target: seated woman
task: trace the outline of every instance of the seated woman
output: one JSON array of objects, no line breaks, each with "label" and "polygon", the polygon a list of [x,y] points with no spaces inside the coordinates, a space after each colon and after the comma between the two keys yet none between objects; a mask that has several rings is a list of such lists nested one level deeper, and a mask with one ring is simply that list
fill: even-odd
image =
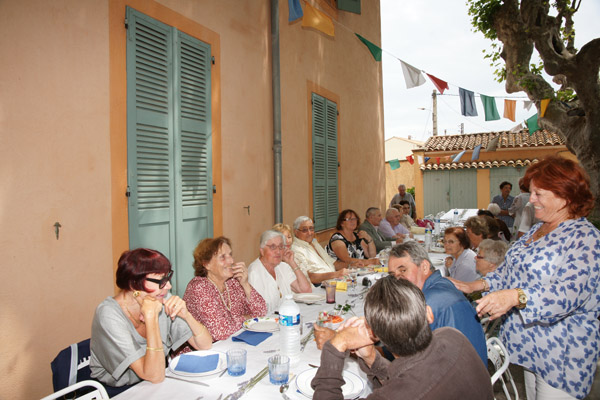
[{"label": "seated woman", "polygon": [[295,261],[293,252],[286,247],[285,237],[279,232],[272,230],[268,230],[261,235],[260,242],[260,256],[248,266],[248,279],[250,283],[260,294],[266,301],[269,314],[273,313],[278,310],[281,301],[287,294],[300,293],[308,293],[312,292],[312,286],[302,271],[297,265]]},{"label": "seated woman", "polygon": [[207,327],[214,341],[226,339],[241,328],[243,323],[246,319],[265,316],[267,309],[265,301],[255,289],[248,283],[248,270],[243,262],[234,263],[230,240],[224,237],[203,239],[194,250],[194,261],[195,277],[188,284],[184,296],[190,312],[196,319]]},{"label": "seated woman", "polygon": [[484,278],[488,273],[495,271],[496,269],[502,262],[508,249],[508,244],[502,241],[488,239],[484,239],[480,244],[478,253],[476,257],[476,271]]},{"label": "seated woman", "polygon": [[[299,216],[294,223],[294,232],[296,237],[293,242],[291,249],[294,254],[294,259],[296,263],[307,275],[310,281],[314,284],[320,284],[322,281],[342,277],[348,273],[343,262],[335,261],[331,258],[315,238],[314,223],[308,216]],[[336,271],[336,263],[342,268]]]},{"label": "seated woman", "polygon": [[399,222],[403,225],[410,231],[413,226],[415,227],[418,226],[411,217],[410,215],[411,209],[410,203],[406,200],[402,200],[399,204],[400,208],[399,210],[402,214],[401,221]]},{"label": "seated woman", "polygon": [[376,253],[375,245],[371,237],[364,231],[355,232],[360,224],[360,219],[354,210],[346,209],[339,213],[336,225],[337,231],[332,235],[326,248],[327,252],[333,259],[343,262],[348,266],[352,265],[360,267],[367,266],[373,264],[379,264],[379,260],[375,259]]},{"label": "seated woman", "polygon": [[90,361],[91,377],[110,386],[121,386],[133,384],[143,380],[158,383],[165,379],[165,358],[171,350],[175,350],[187,342],[193,349],[207,349],[211,347],[212,339],[207,329],[188,312],[185,301],[168,293],[171,288],[170,280],[173,273],[169,260],[158,251],[141,248],[124,252],[119,259],[116,275],[116,284],[121,289],[116,296],[106,298],[97,308],[93,319],[90,345],[91,355]]},{"label": "seated woman", "polygon": [[281,223],[276,223],[271,229],[279,232],[283,234],[286,240],[286,248],[291,249],[291,248],[293,241],[293,236],[291,227],[289,225]]},{"label": "seated woman", "polygon": [[469,247],[469,240],[463,228],[459,227],[450,227],[445,230],[444,235],[444,246],[446,254],[452,255],[453,261],[449,268],[449,276],[455,279],[468,282],[476,280],[480,278],[475,269],[475,254]]}]

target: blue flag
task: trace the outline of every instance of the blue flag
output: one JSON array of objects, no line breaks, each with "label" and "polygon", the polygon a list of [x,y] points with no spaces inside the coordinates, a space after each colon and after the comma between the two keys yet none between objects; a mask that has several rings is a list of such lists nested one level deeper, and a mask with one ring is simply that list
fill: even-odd
[{"label": "blue flag", "polygon": [[461,88],[459,88],[459,94],[461,106],[461,112],[463,116],[478,116],[474,98],[474,92]]},{"label": "blue flag", "polygon": [[478,159],[479,157],[481,146],[482,148],[481,144],[475,147],[473,151],[471,160],[473,161]]},{"label": "blue flag", "polygon": [[289,22],[290,22],[303,17],[303,12],[300,4],[300,0],[288,0],[289,10]]},{"label": "blue flag", "polygon": [[463,156],[466,151],[467,150],[464,150],[462,151],[458,154],[456,156],[453,160],[452,162],[458,162],[462,156]]},{"label": "blue flag", "polygon": [[427,162],[430,158],[431,157],[426,157],[428,156],[424,157],[424,162],[427,163]]}]

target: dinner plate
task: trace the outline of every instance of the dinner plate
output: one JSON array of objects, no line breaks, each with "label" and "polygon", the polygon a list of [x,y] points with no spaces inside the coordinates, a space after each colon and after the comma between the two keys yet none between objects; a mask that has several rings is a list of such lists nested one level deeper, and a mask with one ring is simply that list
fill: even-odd
[{"label": "dinner plate", "polygon": [[304,303],[309,304],[311,304],[325,300],[325,294],[313,293],[295,293],[293,296],[295,301]]},{"label": "dinner plate", "polygon": [[[195,351],[178,355],[171,360],[168,367],[170,371],[177,375],[183,376],[194,377],[198,377],[211,375],[219,373],[223,371],[227,368],[227,361],[226,354],[222,352],[211,350],[202,350],[198,351]],[[219,358],[216,369],[209,371],[198,373],[179,371],[175,369],[179,361],[180,357],[184,355],[189,356],[206,356],[214,354],[218,354]]]},{"label": "dinner plate", "polygon": [[[342,376],[345,382],[341,389],[344,399],[354,399],[360,396],[364,389],[365,385],[364,381],[357,375],[351,372],[344,370]],[[316,367],[310,369],[306,370],[299,374],[296,379],[296,385],[298,390],[304,395],[309,398],[313,398],[314,391],[311,386],[311,383],[317,371]]]},{"label": "dinner plate", "polygon": [[445,249],[442,247],[431,247],[430,250],[431,253],[445,253]]},{"label": "dinner plate", "polygon": [[243,328],[250,331],[261,332],[274,332],[279,330],[278,318],[266,317],[255,318],[249,319],[243,322]]}]

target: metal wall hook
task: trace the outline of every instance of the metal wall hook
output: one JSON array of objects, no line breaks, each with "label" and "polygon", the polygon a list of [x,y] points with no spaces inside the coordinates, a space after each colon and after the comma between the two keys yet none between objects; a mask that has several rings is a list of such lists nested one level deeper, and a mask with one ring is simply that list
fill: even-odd
[{"label": "metal wall hook", "polygon": [[55,222],[54,226],[53,224],[55,231],[56,238],[58,241],[59,237],[59,229],[62,227],[60,223],[59,222]]},{"label": "metal wall hook", "polygon": [[250,215],[250,205],[246,206],[242,208],[248,209],[247,210],[248,215]]}]

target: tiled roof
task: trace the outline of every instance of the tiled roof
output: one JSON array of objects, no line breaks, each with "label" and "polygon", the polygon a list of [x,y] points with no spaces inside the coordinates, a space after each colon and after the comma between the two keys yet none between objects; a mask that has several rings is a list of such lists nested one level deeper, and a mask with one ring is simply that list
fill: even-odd
[{"label": "tiled roof", "polygon": [[420,170],[443,170],[473,168],[488,168],[526,166],[536,163],[539,161],[536,157],[532,159],[525,159],[494,161],[471,161],[473,162],[443,163],[437,164],[435,161],[429,160],[427,164],[420,164]]},{"label": "tiled roof", "polygon": [[[444,151],[454,151],[471,150],[481,143],[484,151],[492,139],[499,137],[497,149],[524,148],[533,148],[543,146],[550,146],[565,145],[564,139],[557,134],[544,130],[539,130],[530,136],[527,128],[517,132],[513,132],[507,131],[457,135],[439,136],[431,136],[425,143],[421,149],[427,152]],[[431,154],[426,155],[431,156]]]}]

